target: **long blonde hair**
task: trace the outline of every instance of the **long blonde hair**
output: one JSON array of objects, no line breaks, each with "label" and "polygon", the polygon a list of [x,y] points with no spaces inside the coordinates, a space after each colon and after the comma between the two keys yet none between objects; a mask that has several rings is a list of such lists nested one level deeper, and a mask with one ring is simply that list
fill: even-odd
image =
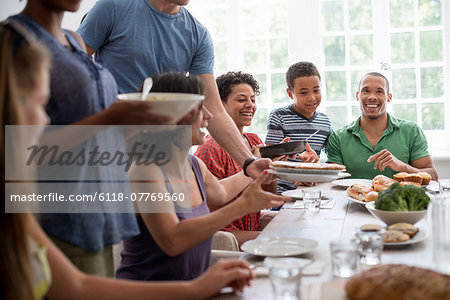
[{"label": "long blonde hair", "polygon": [[[18,22],[0,25],[0,114],[3,127],[0,133],[0,152],[2,168],[2,179],[5,184],[5,147],[20,147],[21,143],[19,136],[13,141],[8,141],[8,145],[5,145],[5,125],[20,125],[27,124],[25,113],[25,103],[28,93],[36,88],[39,75],[42,71],[50,69],[50,56],[44,47],[38,43],[31,41],[25,29]],[[31,283],[32,273],[30,262],[26,218],[26,214],[12,214],[3,212],[0,221],[0,270],[0,278],[2,299],[33,299],[33,295]],[[4,183],[2,189],[3,208],[5,199]],[[7,157],[9,161],[16,159],[13,157]]]}]

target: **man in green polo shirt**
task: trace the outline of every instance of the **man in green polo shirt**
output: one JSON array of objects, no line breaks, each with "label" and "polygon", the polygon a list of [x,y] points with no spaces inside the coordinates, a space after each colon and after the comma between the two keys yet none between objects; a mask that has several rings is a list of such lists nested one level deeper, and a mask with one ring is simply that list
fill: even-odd
[{"label": "man in green polo shirt", "polygon": [[437,180],[438,175],[428,151],[427,141],[422,131],[416,123],[396,118],[386,112],[386,104],[392,100],[392,95],[389,91],[389,83],[386,77],[379,73],[373,72],[366,74],[361,78],[356,98],[360,103],[361,117],[350,124],[332,133],[329,137],[327,147],[328,162],[344,164],[353,178],[360,178],[371,179],[377,175],[382,174],[392,178],[395,173],[402,172],[412,173],[425,172],[431,175],[433,180]]}]

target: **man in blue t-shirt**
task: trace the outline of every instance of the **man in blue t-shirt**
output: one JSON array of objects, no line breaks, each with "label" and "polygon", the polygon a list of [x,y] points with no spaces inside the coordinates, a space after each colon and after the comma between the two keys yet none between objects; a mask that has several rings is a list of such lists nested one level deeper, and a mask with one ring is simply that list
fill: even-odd
[{"label": "man in blue t-shirt", "polygon": [[244,143],[234,123],[225,111],[220,100],[213,72],[214,60],[214,51],[212,42],[207,29],[194,18],[183,6],[188,4],[190,0],[99,0],[84,18],[77,32],[81,35],[87,47],[88,54],[95,54],[95,60],[110,70],[117,82],[120,93],[137,92],[145,79],[154,74],[173,71],[186,72],[199,76],[204,84],[205,104],[214,117],[209,122],[208,130],[214,138],[244,169],[250,176],[255,177],[259,175],[263,169],[268,168],[269,159],[256,159]]}]

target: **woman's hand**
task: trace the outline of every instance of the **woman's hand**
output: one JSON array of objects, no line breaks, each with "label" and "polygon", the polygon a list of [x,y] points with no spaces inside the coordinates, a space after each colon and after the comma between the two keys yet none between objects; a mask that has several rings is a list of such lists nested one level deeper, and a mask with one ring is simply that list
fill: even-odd
[{"label": "woman's hand", "polygon": [[193,281],[194,293],[196,295],[201,295],[201,298],[209,298],[218,293],[223,288],[228,286],[233,288],[233,292],[242,292],[245,286],[250,286],[250,280],[254,277],[249,267],[248,263],[242,260],[220,260],[211,267],[197,279]]},{"label": "woman's hand", "polygon": [[272,194],[274,193],[264,191],[261,186],[264,183],[268,181],[270,174],[265,170],[262,175],[257,178],[254,182],[249,185],[247,189],[243,192],[242,196],[235,200],[243,203],[243,208],[247,213],[260,211],[261,209],[265,209],[278,206],[283,205],[285,201],[288,201],[292,198],[283,196]]}]

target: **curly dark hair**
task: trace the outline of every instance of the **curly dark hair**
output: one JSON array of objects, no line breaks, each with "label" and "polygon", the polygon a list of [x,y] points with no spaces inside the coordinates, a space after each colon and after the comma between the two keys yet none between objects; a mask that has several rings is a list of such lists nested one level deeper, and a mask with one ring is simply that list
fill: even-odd
[{"label": "curly dark hair", "polygon": [[314,64],[310,62],[302,61],[303,62],[298,62],[290,66],[286,73],[286,81],[288,88],[292,91],[294,87],[294,82],[296,78],[302,77],[317,76],[321,81],[321,77],[317,68]]},{"label": "curly dark hair", "polygon": [[220,96],[222,102],[227,102],[228,97],[231,93],[232,87],[235,85],[243,83],[250,85],[254,91],[256,96],[260,96],[260,88],[258,83],[252,75],[250,74],[239,71],[235,72],[228,72],[220,76],[216,79],[216,83],[217,83]]}]

